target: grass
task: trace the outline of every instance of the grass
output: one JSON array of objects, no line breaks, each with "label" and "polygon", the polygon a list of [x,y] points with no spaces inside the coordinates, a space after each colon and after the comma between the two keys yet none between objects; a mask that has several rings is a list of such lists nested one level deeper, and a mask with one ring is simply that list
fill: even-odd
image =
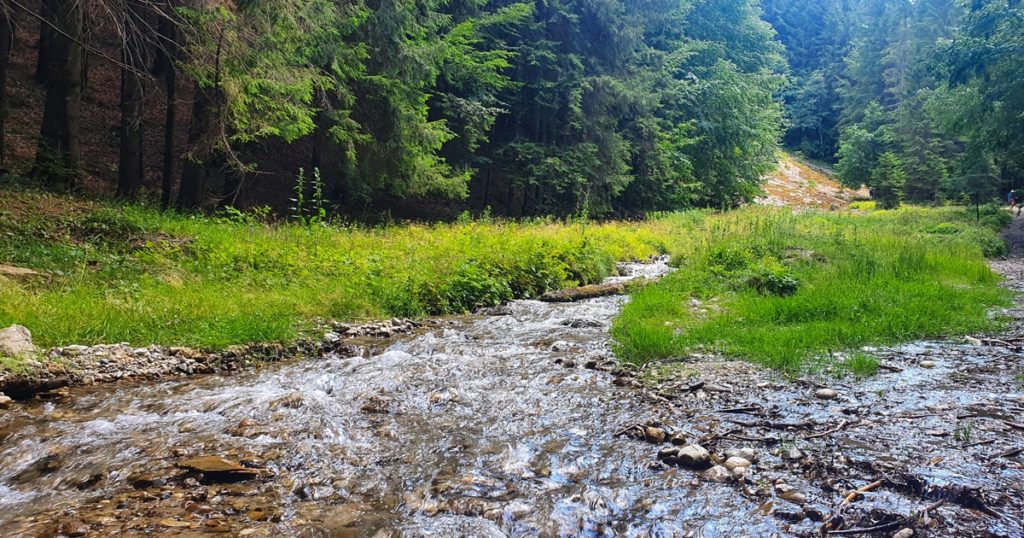
[{"label": "grass", "polygon": [[[992,208],[978,225],[972,213],[960,208],[906,208],[895,211],[876,211],[866,215],[809,212],[798,214],[782,210],[754,209],[714,216],[686,232],[672,258],[679,270],[658,283],[638,291],[612,326],[618,355],[625,360],[640,364],[658,359],[683,356],[697,349],[709,349],[724,355],[753,361],[793,374],[817,368],[829,353],[852,350],[868,345],[882,345],[918,339],[961,335],[994,329],[999,322],[988,317],[992,307],[1009,305],[1010,293],[999,286],[1000,278],[990,270],[984,257],[1005,253],[1005,246],[995,231],[1005,224],[1005,213]],[[856,375],[870,375],[878,367],[874,359],[854,353],[841,367]]]},{"label": "grass", "polygon": [[0,262],[50,273],[51,281],[17,282],[0,278],[0,326],[16,323],[28,326],[40,346],[121,342],[216,347],[255,341],[290,341],[313,326],[317,318],[353,320],[455,313],[520,297],[532,297],[552,289],[599,281],[613,271],[616,260],[641,259],[667,251],[684,220],[669,216],[642,223],[625,222],[601,224],[544,220],[520,223],[485,220],[433,225],[411,224],[371,228],[355,226],[337,227],[266,224],[242,215],[218,219],[184,216],[140,206],[90,203],[30,192],[0,192]]}]

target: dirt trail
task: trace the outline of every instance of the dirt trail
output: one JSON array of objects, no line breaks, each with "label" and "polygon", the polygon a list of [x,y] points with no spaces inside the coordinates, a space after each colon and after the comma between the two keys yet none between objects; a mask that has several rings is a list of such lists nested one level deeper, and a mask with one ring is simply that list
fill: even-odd
[{"label": "dirt trail", "polygon": [[[746,445],[763,455],[736,486],[747,498],[761,502],[760,512],[791,522],[784,529],[796,536],[839,535],[889,537],[904,529],[913,529],[913,536],[1024,537],[1024,303],[1019,296],[1015,307],[1000,313],[1010,321],[1005,333],[941,342],[921,342],[888,349],[867,349],[883,361],[878,375],[862,381],[850,378],[838,381],[827,373],[790,382],[750,364],[705,357],[652,368],[645,375],[676,380],[661,384],[651,398],[663,402],[667,412],[656,420],[672,432],[698,440],[715,455]],[[1013,255],[992,264],[1013,291],[1024,293],[1024,219],[1017,218],[1006,235]],[[679,371],[691,373],[680,381]],[[851,496],[860,487],[868,491]]]}]

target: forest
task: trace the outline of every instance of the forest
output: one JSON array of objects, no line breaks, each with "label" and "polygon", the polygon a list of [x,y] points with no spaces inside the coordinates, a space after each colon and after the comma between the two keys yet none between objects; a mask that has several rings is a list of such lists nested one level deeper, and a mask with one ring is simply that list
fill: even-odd
[{"label": "forest", "polygon": [[[778,143],[835,167],[843,182],[855,188],[866,184],[881,203],[989,201],[1021,180],[1024,95],[1021,78],[1022,9],[1017,1],[749,0],[551,1],[353,1],[3,0],[0,75],[4,97],[0,117],[21,119],[13,126],[0,124],[7,175],[58,190],[81,189],[84,182],[128,200],[141,196],[181,210],[270,206],[279,212],[308,213],[312,204],[341,216],[397,212],[412,218],[450,217],[462,210],[517,216],[545,215],[640,216],[650,211],[734,207],[756,197],[762,177],[774,167]],[[97,121],[110,129],[101,140],[82,131]],[[83,160],[82,152],[116,159],[101,166]],[[27,148],[13,154],[10,137]]]},{"label": "forest", "polygon": [[0,536],[16,538],[141,536],[364,537],[1024,538],[1024,3],[1020,0],[0,0]]}]

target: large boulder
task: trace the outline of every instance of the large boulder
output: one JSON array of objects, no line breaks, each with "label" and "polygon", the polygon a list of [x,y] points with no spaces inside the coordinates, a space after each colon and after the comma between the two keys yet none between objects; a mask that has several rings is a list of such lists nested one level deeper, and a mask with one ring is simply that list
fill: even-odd
[{"label": "large boulder", "polygon": [[4,329],[0,329],[0,355],[15,357],[34,354],[36,349],[32,342],[31,332],[26,328],[19,325],[13,325]]}]

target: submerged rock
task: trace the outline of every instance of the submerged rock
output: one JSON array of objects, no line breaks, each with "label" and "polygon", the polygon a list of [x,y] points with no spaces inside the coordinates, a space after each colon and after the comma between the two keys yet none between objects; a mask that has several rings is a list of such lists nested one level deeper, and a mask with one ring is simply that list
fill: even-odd
[{"label": "submerged rock", "polygon": [[741,458],[749,462],[753,462],[757,460],[757,452],[753,448],[748,447],[726,450],[726,458],[732,458],[734,457]]},{"label": "submerged rock", "polygon": [[700,473],[700,477],[704,480],[717,483],[726,483],[732,480],[733,476],[732,472],[725,467],[720,465],[716,465]]},{"label": "submerged rock", "polygon": [[182,460],[177,463],[178,467],[202,473],[208,479],[212,481],[237,481],[255,478],[261,474],[260,470],[243,466],[241,463],[218,456],[200,456]]},{"label": "submerged rock", "polygon": [[741,467],[743,468],[747,468],[751,466],[751,462],[744,458],[736,456],[728,458],[723,464],[725,468],[731,471]]},{"label": "submerged rock", "polygon": [[686,467],[696,469],[706,469],[711,466],[711,460],[710,453],[700,445],[693,444],[684,447],[678,450],[676,457],[679,464]]},{"label": "submerged rock", "polygon": [[828,400],[834,399],[838,397],[838,392],[832,389],[824,388],[815,391],[815,397],[819,399]]}]

